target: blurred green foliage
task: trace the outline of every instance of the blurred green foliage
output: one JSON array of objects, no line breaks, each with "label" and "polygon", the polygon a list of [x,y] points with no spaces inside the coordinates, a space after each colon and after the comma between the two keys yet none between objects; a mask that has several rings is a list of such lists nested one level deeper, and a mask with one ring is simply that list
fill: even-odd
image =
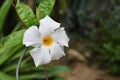
[{"label": "blurred green foliage", "polygon": [[[67,27],[70,34],[73,35],[72,38],[73,40],[78,39],[83,40],[87,42],[90,42],[91,45],[88,45],[92,50],[93,53],[92,60],[98,64],[99,64],[99,66],[105,69],[112,74],[116,75],[120,75],[120,0],[73,0],[67,0],[65,1],[61,1],[64,5],[65,12],[67,16],[66,19]],[[67,3],[67,7],[66,5]]]},{"label": "blurred green foliage", "polygon": [[100,21],[100,26],[102,27],[95,29],[95,33],[97,34],[95,38],[96,41],[94,45],[94,49],[95,53],[99,53],[98,60],[99,60],[98,62],[102,65],[104,65],[108,71],[109,72],[112,74],[120,74],[120,67],[119,69],[120,65],[120,41],[119,43],[120,39],[120,22],[119,24],[120,18],[120,0],[119,3],[117,1],[113,1],[113,3],[111,0],[110,5],[112,5],[108,7],[110,8],[107,8],[105,12],[106,16],[106,17],[101,18]]}]

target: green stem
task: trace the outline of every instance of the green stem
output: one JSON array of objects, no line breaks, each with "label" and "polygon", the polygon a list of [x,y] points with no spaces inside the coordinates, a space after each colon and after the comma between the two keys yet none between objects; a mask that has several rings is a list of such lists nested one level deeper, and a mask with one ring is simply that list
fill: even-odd
[{"label": "green stem", "polygon": [[21,22],[19,22],[12,31],[13,32],[17,31],[20,27],[21,26]]},{"label": "green stem", "polygon": [[27,46],[24,51],[19,60],[18,63],[16,71],[16,80],[19,80],[19,73],[20,65],[24,55],[25,55],[26,52],[28,48]]}]

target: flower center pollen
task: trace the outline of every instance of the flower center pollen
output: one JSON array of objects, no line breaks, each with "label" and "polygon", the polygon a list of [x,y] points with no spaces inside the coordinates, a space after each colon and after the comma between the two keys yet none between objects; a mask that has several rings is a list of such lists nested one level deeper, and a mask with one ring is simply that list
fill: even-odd
[{"label": "flower center pollen", "polygon": [[43,39],[43,44],[47,46],[51,46],[53,42],[53,38],[50,36],[45,36]]}]

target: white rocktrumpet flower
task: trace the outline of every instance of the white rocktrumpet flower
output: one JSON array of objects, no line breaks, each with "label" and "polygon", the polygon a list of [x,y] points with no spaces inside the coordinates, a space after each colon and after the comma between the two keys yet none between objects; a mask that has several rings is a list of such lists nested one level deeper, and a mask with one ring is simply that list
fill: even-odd
[{"label": "white rocktrumpet flower", "polygon": [[49,63],[52,60],[57,60],[63,56],[65,56],[64,50],[64,46],[68,47],[69,38],[67,36],[65,31],[63,27],[60,27],[60,23],[56,22],[48,16],[46,16],[46,17],[40,20],[40,25],[38,29],[37,26],[32,26],[27,30],[26,31],[24,34],[23,40],[23,44],[25,44],[27,46],[31,46],[35,47],[30,51],[30,53],[33,59],[36,66],[37,68],[37,66]]}]

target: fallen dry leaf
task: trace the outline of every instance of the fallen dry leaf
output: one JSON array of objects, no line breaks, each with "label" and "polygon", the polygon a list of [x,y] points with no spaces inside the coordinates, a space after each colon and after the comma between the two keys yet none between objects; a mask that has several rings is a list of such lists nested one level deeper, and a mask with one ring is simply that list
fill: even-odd
[{"label": "fallen dry leaf", "polygon": [[74,49],[69,49],[68,52],[68,58],[71,59],[76,59],[80,61],[86,62],[87,60],[86,59],[81,53]]}]

